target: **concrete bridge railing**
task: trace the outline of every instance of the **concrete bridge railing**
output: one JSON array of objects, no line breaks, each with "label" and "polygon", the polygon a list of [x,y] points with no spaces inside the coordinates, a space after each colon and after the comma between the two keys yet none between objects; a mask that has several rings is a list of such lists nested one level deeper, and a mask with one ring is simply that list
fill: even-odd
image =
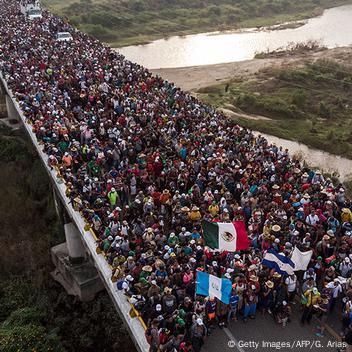
[{"label": "concrete bridge railing", "polygon": [[[105,259],[103,255],[97,253],[96,248],[97,248],[96,239],[93,231],[86,229],[86,224],[79,212],[74,210],[66,196],[66,187],[64,183],[58,183],[56,170],[51,170],[48,164],[48,155],[43,151],[43,147],[39,144],[30,124],[27,123],[19,104],[11,91],[8,87],[7,83],[2,73],[0,71],[0,80],[7,94],[6,101],[9,116],[15,116],[21,120],[33,144],[36,148],[45,168],[49,175],[60,199],[60,203],[64,206],[72,221],[78,229],[72,231],[72,226],[66,226],[66,239],[68,230],[71,236],[75,236],[75,232],[80,235],[87,253],[92,259],[102,281],[113,302],[116,309],[129,331],[131,337],[137,349],[142,352],[149,351],[149,346],[145,337],[145,328],[144,324],[139,317],[131,317],[130,312],[132,307],[127,298],[122,291],[118,291],[116,286],[111,280],[112,273],[111,268]],[[75,245],[78,239],[72,238],[67,244],[70,250],[79,254],[80,250]]]}]

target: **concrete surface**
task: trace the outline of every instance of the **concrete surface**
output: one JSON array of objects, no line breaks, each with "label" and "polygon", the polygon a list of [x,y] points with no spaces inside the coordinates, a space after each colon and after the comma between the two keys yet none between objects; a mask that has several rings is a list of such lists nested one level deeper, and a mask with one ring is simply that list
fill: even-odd
[{"label": "concrete surface", "polygon": [[73,263],[79,263],[84,261],[86,257],[86,251],[81,238],[81,235],[76,226],[73,222],[68,223],[64,224],[64,229],[66,241],[66,244],[70,261]]},{"label": "concrete surface", "polygon": [[73,264],[71,263],[68,251],[67,244],[64,243],[51,248],[51,254],[52,260],[56,268],[51,274],[53,278],[61,284],[69,294],[79,297],[83,301],[88,301],[93,300],[98,292],[104,290],[104,286],[96,269],[93,264],[88,259],[78,264]]},{"label": "concrete surface", "polygon": [[255,320],[249,320],[245,324],[241,319],[236,322],[231,322],[227,328],[221,329],[217,327],[207,339],[203,348],[202,352],[224,351],[229,352],[245,352],[258,351],[262,352],[281,351],[299,351],[326,352],[330,351],[333,352],[337,351],[337,346],[342,343],[326,332],[325,337],[320,338],[316,336],[318,322],[312,318],[311,325],[300,326],[300,320],[301,314],[298,304],[293,309],[291,321],[285,328],[275,323],[272,317],[267,314],[263,316],[258,311]]}]

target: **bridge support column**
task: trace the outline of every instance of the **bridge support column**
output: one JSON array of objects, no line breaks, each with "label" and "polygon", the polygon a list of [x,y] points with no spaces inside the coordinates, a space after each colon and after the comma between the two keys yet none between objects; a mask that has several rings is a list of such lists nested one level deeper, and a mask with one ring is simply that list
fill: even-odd
[{"label": "bridge support column", "polygon": [[83,301],[88,301],[93,299],[97,293],[105,289],[93,261],[89,256],[87,252],[82,239],[82,235],[79,231],[74,222],[72,222],[65,208],[53,187],[54,200],[57,213],[63,226],[65,234],[66,242],[55,246],[51,248],[51,254],[52,260],[56,268],[51,274],[53,278],[57,281],[64,287],[68,294],[78,296]]},{"label": "bridge support column", "polygon": [[8,118],[6,102],[6,92],[4,87],[3,86],[1,80],[0,82],[0,118],[1,120],[6,119]]},{"label": "bridge support column", "polygon": [[[0,108],[1,109],[0,114],[3,116],[2,121],[3,122],[10,127],[16,129],[20,127],[21,125],[21,117],[20,117],[18,112],[15,107],[11,97],[5,93],[5,92],[1,91],[1,94],[5,94],[5,100],[1,107]],[[5,108],[6,105],[6,110]]]},{"label": "bridge support column", "polygon": [[5,97],[6,103],[6,107],[8,114],[9,117],[15,118],[19,117],[18,114],[17,110],[16,110],[12,100],[10,96],[6,94]]},{"label": "bridge support column", "polygon": [[76,226],[73,222],[65,223],[64,227],[66,242],[67,247],[70,261],[73,264],[77,264],[81,263],[85,260],[86,256],[86,253],[85,248],[82,242],[81,237],[82,236]]}]

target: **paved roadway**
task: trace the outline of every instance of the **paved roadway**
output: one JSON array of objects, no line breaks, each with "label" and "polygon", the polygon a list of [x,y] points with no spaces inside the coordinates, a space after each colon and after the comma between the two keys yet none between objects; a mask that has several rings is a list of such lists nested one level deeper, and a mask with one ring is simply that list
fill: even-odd
[{"label": "paved roadway", "polygon": [[[327,333],[325,337],[319,338],[315,335],[316,331],[317,321],[312,319],[311,325],[300,326],[299,321],[301,315],[297,306],[295,306],[290,323],[285,327],[280,326],[274,322],[270,315],[263,316],[257,312],[256,320],[249,320],[244,324],[241,319],[237,322],[231,322],[228,328],[222,329],[217,328],[212,332],[211,336],[207,338],[204,346],[201,352],[247,352],[258,351],[262,352],[281,351],[306,352],[304,351],[321,352],[336,352],[338,348],[336,339]],[[280,345],[263,345],[266,342],[289,344],[289,346]],[[336,331],[340,331],[341,326],[335,326]]]}]

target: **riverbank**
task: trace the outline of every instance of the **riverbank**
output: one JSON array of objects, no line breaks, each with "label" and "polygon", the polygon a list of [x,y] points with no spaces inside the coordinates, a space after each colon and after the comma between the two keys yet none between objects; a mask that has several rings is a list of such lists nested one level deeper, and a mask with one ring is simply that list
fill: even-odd
[{"label": "riverbank", "polygon": [[269,58],[251,60],[233,63],[173,69],[153,70],[154,73],[162,76],[209,103],[223,109],[239,122],[243,126],[282,138],[303,143],[311,147],[352,159],[352,153],[350,117],[352,113],[350,109],[352,98],[351,92],[352,80],[352,68],[350,64],[352,57],[352,47],[310,51],[304,54],[301,50],[294,55],[291,51],[285,56],[280,52],[276,58],[272,53]]},{"label": "riverbank", "polygon": [[248,0],[234,4],[226,0],[219,0],[215,2],[211,0],[196,0],[189,2],[178,0],[170,2],[161,2],[157,0],[143,1],[138,0],[109,2],[102,0],[91,0],[87,3],[77,0],[69,0],[64,2],[57,0],[43,0],[43,5],[60,16],[66,18],[81,30],[86,32],[109,44],[114,47],[119,47],[147,43],[154,40],[179,35],[187,35],[205,32],[233,30],[241,28],[258,28],[276,25],[293,21],[298,21],[320,15],[325,9],[351,3],[351,0],[320,0],[317,5],[317,0],[293,1],[281,3],[268,0]]},{"label": "riverbank", "polygon": [[284,55],[281,52],[276,55],[272,54],[268,57],[261,59],[254,59],[236,62],[232,62],[220,64],[185,67],[156,69],[151,70],[154,74],[159,75],[172,82],[186,91],[195,92],[199,89],[225,82],[233,78],[243,77],[243,78],[254,75],[259,71],[269,68],[276,67],[298,67],[303,65],[305,59],[313,60],[325,58],[335,60],[342,64],[346,63],[346,59],[352,56],[352,46],[350,47],[343,47],[331,49],[327,49],[307,52],[301,52],[295,53],[289,52]]}]

